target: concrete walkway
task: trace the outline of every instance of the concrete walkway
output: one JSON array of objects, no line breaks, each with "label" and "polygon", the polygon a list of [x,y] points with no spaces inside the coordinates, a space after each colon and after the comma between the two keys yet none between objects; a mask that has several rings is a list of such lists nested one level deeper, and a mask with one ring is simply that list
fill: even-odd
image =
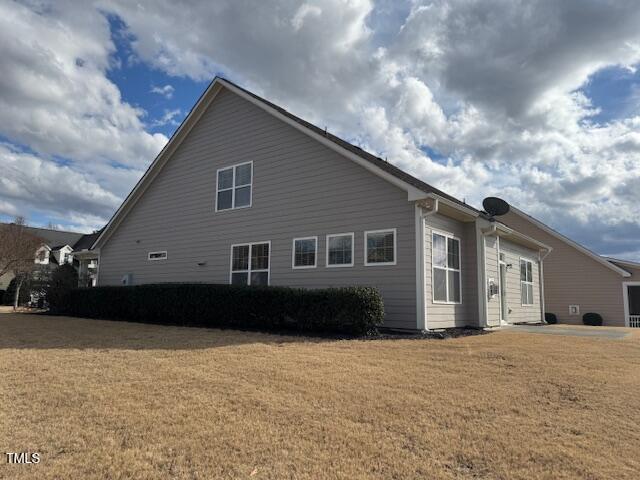
[{"label": "concrete walkway", "polygon": [[500,327],[500,330],[506,331],[556,335],[571,336],[589,337],[611,339],[623,339],[631,335],[630,329],[622,328],[617,328],[597,327],[573,325],[511,325]]}]

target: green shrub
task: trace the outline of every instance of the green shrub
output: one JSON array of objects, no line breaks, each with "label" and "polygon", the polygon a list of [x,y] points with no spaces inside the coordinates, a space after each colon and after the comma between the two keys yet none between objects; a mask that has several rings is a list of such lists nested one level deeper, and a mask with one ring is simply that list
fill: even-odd
[{"label": "green shrub", "polygon": [[547,313],[549,312],[545,313],[545,320],[547,324],[557,324],[558,322],[557,316],[553,313]]},{"label": "green shrub", "polygon": [[319,332],[359,335],[373,333],[382,322],[384,314],[382,298],[376,289],[367,287],[354,287],[311,290],[283,287],[255,287],[208,284],[150,284],[137,286],[80,288],[67,291],[51,308],[54,313],[73,316],[174,325],[267,330],[292,330],[300,332]]},{"label": "green shrub", "polygon": [[66,295],[72,289],[77,288],[78,284],[78,275],[74,267],[69,264],[63,264],[54,270],[48,283],[44,289],[47,301],[50,309],[54,310],[65,301]]},{"label": "green shrub", "polygon": [[0,305],[3,305],[5,293],[5,290],[0,289]]},{"label": "green shrub", "polygon": [[588,312],[590,313],[585,313],[583,316],[583,322],[585,325],[594,326],[602,326],[603,324],[603,319],[601,315],[597,313]]}]

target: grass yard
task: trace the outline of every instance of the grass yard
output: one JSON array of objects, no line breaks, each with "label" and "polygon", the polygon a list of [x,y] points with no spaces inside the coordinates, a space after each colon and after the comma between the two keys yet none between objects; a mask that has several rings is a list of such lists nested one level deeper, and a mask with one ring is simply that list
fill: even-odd
[{"label": "grass yard", "polygon": [[0,454],[11,451],[40,452],[40,464],[10,465],[0,461],[0,479],[99,479],[326,478],[442,479],[459,478],[514,479],[638,479],[640,472],[640,337],[612,340],[503,332],[449,340],[412,340],[334,341],[241,332],[168,327],[20,314],[0,314]]}]

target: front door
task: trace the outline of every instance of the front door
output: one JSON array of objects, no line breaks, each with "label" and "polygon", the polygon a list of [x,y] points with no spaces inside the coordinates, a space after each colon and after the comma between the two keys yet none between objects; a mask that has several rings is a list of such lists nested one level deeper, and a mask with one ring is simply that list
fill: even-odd
[{"label": "front door", "polygon": [[507,281],[506,268],[506,264],[504,261],[500,261],[499,265],[500,267],[499,276],[500,274],[500,294],[501,310],[500,308],[501,316],[501,323],[507,323],[508,312],[507,299],[506,289]]},{"label": "front door", "polygon": [[627,326],[636,328],[640,328],[640,283],[636,282],[630,282],[624,285],[625,289],[625,304],[626,322]]}]

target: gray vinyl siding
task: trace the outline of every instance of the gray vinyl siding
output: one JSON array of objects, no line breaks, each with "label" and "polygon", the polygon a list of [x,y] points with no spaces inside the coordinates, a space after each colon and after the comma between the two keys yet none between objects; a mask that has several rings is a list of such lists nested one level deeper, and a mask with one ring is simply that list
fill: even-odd
[{"label": "gray vinyl siding", "polygon": [[[498,241],[496,236],[484,236],[485,254],[485,264],[486,280],[487,286],[492,278],[497,285],[499,281],[499,268],[498,264],[499,260],[498,249]],[[495,296],[487,298],[487,324],[491,326],[500,325],[500,295],[495,295]]]},{"label": "gray vinyl siding", "polygon": [[[538,256],[538,252],[513,243],[501,238],[499,243],[500,251],[505,254],[505,260],[507,265],[511,264],[513,268],[507,268],[506,275],[507,284],[506,289],[508,310],[506,319],[508,323],[537,322],[541,322],[540,290]],[[532,262],[533,284],[533,305],[522,305],[520,273],[520,258],[526,259]],[[499,297],[496,298],[499,303]]]},{"label": "gray vinyl siding", "polygon": [[[632,277],[624,277],[603,265],[569,244],[548,233],[531,222],[512,212],[503,217],[503,221],[511,227],[552,247],[553,251],[545,258],[543,268],[545,290],[545,310],[557,315],[559,323],[582,324],[582,314],[589,312],[597,312],[603,316],[604,324],[610,326],[625,326],[622,282],[640,281],[640,271],[625,266],[624,269],[632,273]],[[569,315],[569,305],[580,305],[580,315]]]},{"label": "gray vinyl siding", "polygon": [[[367,285],[379,288],[385,301],[386,318],[385,325],[398,328],[416,328],[415,217],[414,204],[407,201],[407,193],[305,135],[233,93],[223,89],[101,250],[99,285],[119,284],[123,275],[131,273],[134,284],[165,282],[229,283],[231,244],[271,241],[271,285],[317,288],[356,285]],[[216,169],[253,160],[252,208],[215,212]],[[364,267],[364,231],[397,228],[397,265]],[[354,232],[355,252],[354,267],[325,268],[326,234]],[[294,271],[291,264],[292,238],[318,236],[318,268]],[[168,260],[147,261],[148,251],[168,251]]]},{"label": "gray vinyl siding", "polygon": [[[477,264],[475,232],[475,224],[462,222],[439,214],[435,214],[425,217],[425,300],[427,323],[428,329],[447,328],[466,326],[478,326],[477,273]],[[433,272],[432,267],[432,231],[448,233],[460,239],[461,261],[461,279],[462,285],[461,292],[462,304],[450,304],[434,303],[432,283]]]}]

